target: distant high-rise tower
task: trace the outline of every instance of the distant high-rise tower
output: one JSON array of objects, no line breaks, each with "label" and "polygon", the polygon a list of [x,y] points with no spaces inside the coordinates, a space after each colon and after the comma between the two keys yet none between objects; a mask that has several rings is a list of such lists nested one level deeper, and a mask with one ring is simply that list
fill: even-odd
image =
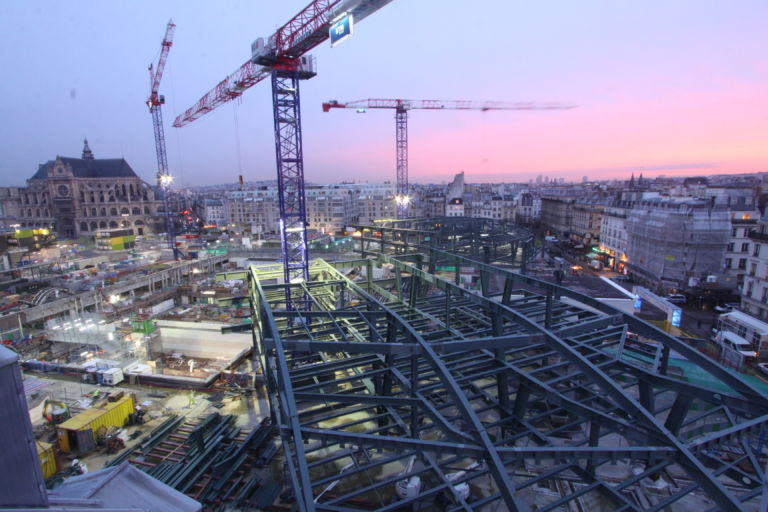
[{"label": "distant high-rise tower", "polygon": [[582,179],[582,183],[587,183],[589,181],[588,176],[583,176]]},{"label": "distant high-rise tower", "polygon": [[536,178],[536,182],[537,184],[541,184],[542,182],[542,176],[540,173]]}]

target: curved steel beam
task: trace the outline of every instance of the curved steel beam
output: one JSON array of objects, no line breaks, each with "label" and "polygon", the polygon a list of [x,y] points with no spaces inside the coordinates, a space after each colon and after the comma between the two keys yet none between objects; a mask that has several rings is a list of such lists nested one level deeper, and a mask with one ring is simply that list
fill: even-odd
[{"label": "curved steel beam", "polygon": [[[524,315],[509,307],[493,301],[472,291],[465,290],[452,283],[430,275],[431,279],[440,279],[447,288],[454,289],[456,294],[473,297],[484,307],[493,312],[506,315],[533,332],[543,334],[548,345],[592,378],[617,403],[639,420],[642,419],[647,426],[659,433],[672,445],[677,449],[680,455],[678,459],[679,463],[685,465],[697,478],[701,478],[699,484],[710,492],[713,499],[726,510],[741,511],[740,502],[725,487],[722,483],[709,473],[701,461],[674,434],[658,421],[656,417],[634,400],[624,394],[623,389],[585,357],[549,330]],[[411,272],[416,277],[422,277],[426,272],[404,263],[393,257],[382,255],[382,259]],[[620,313],[617,309],[613,314]]]}]

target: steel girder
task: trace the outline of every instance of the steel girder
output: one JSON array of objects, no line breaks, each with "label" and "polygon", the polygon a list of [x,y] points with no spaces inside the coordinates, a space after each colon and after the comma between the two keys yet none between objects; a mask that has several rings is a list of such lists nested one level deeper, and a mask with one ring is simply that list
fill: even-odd
[{"label": "steel girder", "polygon": [[[315,262],[311,281],[294,287],[313,298],[303,310],[284,311],[283,287],[260,285],[258,271],[253,271],[257,333],[267,373],[273,411],[283,437],[297,499],[302,509],[398,508],[406,505],[431,506],[433,499],[461,509],[478,509],[502,501],[511,509],[551,509],[575,501],[599,510],[659,510],[683,500],[725,510],[739,510],[760,497],[768,419],[768,402],[756,390],[678,340],[593,299],[559,287],[434,248],[430,253],[334,263]],[[457,266],[475,266],[481,274],[482,293],[468,291],[427,271],[436,265],[451,262]],[[681,379],[670,356],[672,349],[730,391]],[[415,495],[396,498],[395,483],[418,475],[423,485]],[[627,341],[627,332],[644,333],[645,346]],[[473,490],[466,499],[456,489],[458,481],[467,481]],[[484,465],[458,477],[453,475],[478,459]],[[393,275],[372,279],[374,265]],[[663,497],[652,490],[661,482],[667,486]]]}]

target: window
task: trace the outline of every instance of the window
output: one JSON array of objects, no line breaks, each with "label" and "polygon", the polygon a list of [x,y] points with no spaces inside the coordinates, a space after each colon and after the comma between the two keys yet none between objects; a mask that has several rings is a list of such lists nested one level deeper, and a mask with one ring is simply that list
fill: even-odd
[{"label": "window", "polygon": [[747,259],[743,258],[739,259],[739,264],[738,268],[741,269],[746,269]]},{"label": "window", "polygon": [[732,267],[732,258],[726,258],[725,261],[725,268],[727,269],[731,269]]},{"label": "window", "polygon": [[753,256],[755,256],[755,257],[759,256],[761,245],[762,244],[756,243],[753,252]]},{"label": "window", "polygon": [[741,246],[741,252],[748,252],[749,250],[749,242],[743,242]]},{"label": "window", "polygon": [[757,265],[756,263],[752,263],[751,265],[751,269],[750,270],[749,275],[753,277],[756,275]]},{"label": "window", "polygon": [[734,250],[734,243],[732,242],[728,244],[727,249],[728,252],[733,252]]}]

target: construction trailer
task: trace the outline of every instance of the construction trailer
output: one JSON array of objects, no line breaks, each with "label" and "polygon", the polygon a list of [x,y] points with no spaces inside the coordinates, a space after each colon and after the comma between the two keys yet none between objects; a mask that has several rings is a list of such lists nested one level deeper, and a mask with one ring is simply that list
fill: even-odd
[{"label": "construction trailer", "polygon": [[[429,509],[436,507],[457,510],[560,510],[597,510],[757,509],[761,501],[768,449],[768,400],[765,393],[680,340],[593,297],[486,262],[469,253],[495,259],[490,237],[446,222],[425,240],[417,225],[411,221],[388,226],[366,226],[358,243],[361,259],[341,262],[311,261],[308,282],[280,283],[281,266],[250,268],[256,353],[262,359],[274,424],[280,428],[288,475],[299,510]],[[474,268],[480,284],[476,291],[461,285],[460,269]],[[437,267],[458,269],[453,276],[437,276]],[[510,258],[507,248],[497,247],[498,258]]]},{"label": "construction trailer", "polygon": [[95,448],[99,431],[103,428],[108,429],[112,427],[122,427],[127,424],[129,417],[135,410],[135,397],[131,394],[125,394],[114,402],[103,400],[98,404],[74,416],[57,426],[57,433],[59,446],[62,452],[87,453]]}]

